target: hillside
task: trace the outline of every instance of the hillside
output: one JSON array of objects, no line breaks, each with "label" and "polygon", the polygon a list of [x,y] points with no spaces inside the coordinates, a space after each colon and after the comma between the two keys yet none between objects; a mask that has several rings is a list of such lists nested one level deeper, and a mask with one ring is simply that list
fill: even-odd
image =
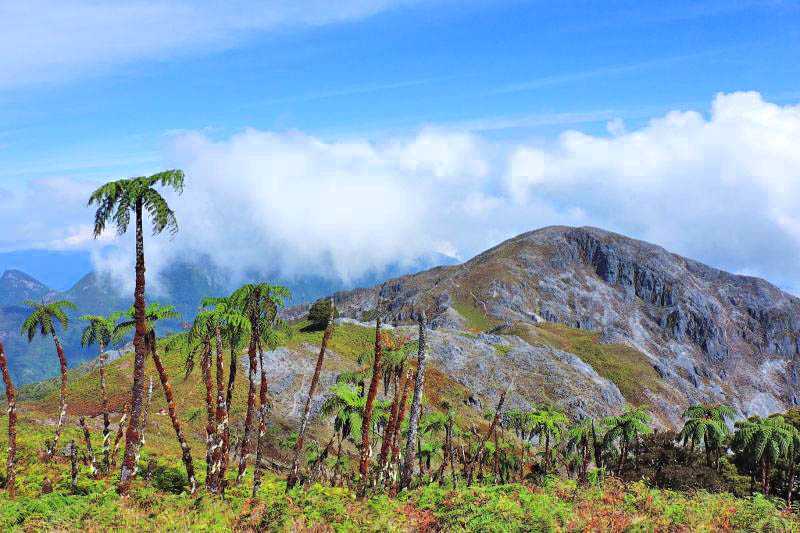
[{"label": "hillside", "polygon": [[[433,356],[448,364],[484,364],[485,344],[513,343],[506,362],[500,365],[505,380],[520,381],[513,400],[521,404],[546,396],[573,412],[579,412],[587,395],[574,396],[572,386],[591,389],[599,383],[595,376],[584,371],[584,363],[619,388],[629,403],[651,405],[665,426],[676,425],[685,406],[698,402],[730,402],[742,416],[779,412],[797,403],[796,358],[799,346],[796,333],[800,328],[800,301],[763,280],[730,274],[668,252],[660,247],[594,228],[548,227],[513,238],[460,265],[444,267],[394,279],[375,287],[336,294],[337,303],[342,315],[362,320],[373,317],[379,300],[387,315],[398,324],[408,320],[416,308],[427,309],[433,327],[443,332],[465,330],[478,335],[476,342],[460,351],[447,348]],[[553,377],[564,363],[562,351],[576,355],[579,361],[567,364],[574,378],[565,388],[556,377],[555,391],[526,383],[527,376]],[[456,371],[460,381],[483,378],[485,372]],[[615,402],[604,401],[609,410]],[[613,391],[606,382],[601,388]]]},{"label": "hillside", "polygon": [[[383,316],[386,346],[400,346],[417,340],[416,311],[425,310],[429,318],[425,383],[422,392],[423,417],[452,413],[462,454],[468,454],[488,429],[500,394],[509,391],[499,428],[486,446],[488,472],[473,487],[465,486],[463,471],[442,486],[422,474],[422,452],[428,445],[434,466],[442,462],[442,430],[432,430],[418,443],[420,484],[396,498],[377,492],[364,499],[357,497],[358,441],[344,438],[342,460],[330,456],[325,468],[353,473],[340,482],[308,484],[283,495],[291,451],[323,333],[309,328],[306,304],[284,310],[289,325],[278,332],[263,357],[269,388],[269,405],[264,447],[267,474],[256,500],[249,500],[250,468],[243,484],[233,482],[224,502],[207,495],[190,497],[163,395],[156,378],[141,461],[142,474],[128,500],[115,497],[113,477],[91,478],[87,458],[79,468],[79,487],[70,488],[68,459],[61,453],[50,468],[35,460],[56,422],[59,386],[54,379],[20,388],[19,500],[11,502],[0,492],[0,526],[23,529],[184,529],[293,530],[514,531],[537,530],[799,530],[795,513],[780,510],[781,502],[753,494],[755,474],[733,446],[712,468],[701,453],[676,444],[684,408],[696,402],[732,404],[736,417],[783,412],[793,405],[795,386],[779,373],[795,360],[788,340],[797,329],[799,301],[761,280],[731,275],[669,253],[658,247],[597,229],[555,227],[520,235],[462,264],[394,278],[373,287],[335,293],[337,318],[312,403],[305,462],[309,469],[327,443],[335,442],[338,422],[321,411],[339,376],[368,371],[375,344],[375,316]],[[612,441],[606,451],[595,451],[591,479],[582,484],[574,481],[576,455],[567,447],[567,430],[586,418],[596,421],[598,432],[607,432],[616,414],[624,416],[633,405],[651,411],[646,424],[666,431],[639,437],[629,466],[617,462],[623,455]],[[186,353],[163,339],[158,346],[174,389],[177,413],[191,447],[200,479],[204,479],[206,431],[205,387],[198,367],[184,377]],[[97,451],[102,424],[97,362],[91,359],[69,373],[67,440],[85,442],[76,420],[84,415]],[[544,407],[564,411],[564,427],[556,433],[559,462],[547,467],[541,436],[520,436],[509,415],[514,412],[535,413]],[[111,354],[108,377],[112,429],[116,428],[130,395],[132,355],[129,346]],[[243,434],[247,389],[247,357],[237,351],[238,370],[230,416],[234,455]],[[71,295],[90,301],[104,298],[90,277]],[[782,461],[773,473],[775,497],[784,495],[786,464]],[[57,471],[54,494],[39,496],[43,477]],[[387,406],[393,397],[391,387],[378,386],[376,401]],[[147,376],[157,376],[151,360],[147,359]],[[598,452],[611,463],[598,467]],[[797,411],[786,415],[800,425]],[[501,460],[512,470],[501,475]],[[385,429],[374,428],[376,441]],[[162,337],[172,329],[158,327]]]},{"label": "hillside", "polygon": [[[77,318],[85,314],[105,314],[130,308],[132,295],[120,288],[119,282],[106,274],[92,272],[85,275],[66,291],[60,292],[53,290],[32,277],[17,270],[9,270],[0,277],[0,339],[4,342],[9,355],[12,378],[19,384],[31,383],[55,376],[59,371],[51,340],[37,339],[31,344],[18,333],[26,315],[25,300],[42,300],[66,299],[76,304],[77,310],[69,313],[72,321],[68,330],[60,334],[70,366],[75,367],[98,356],[95,348],[83,349],[80,344],[81,330],[84,326]],[[259,279],[269,279],[272,283],[287,286],[291,293],[290,304],[302,304],[348,286],[378,283],[385,279],[426,268],[434,262],[452,262],[452,258],[435,255],[410,264],[394,264],[381,272],[364,275],[352,284],[316,276],[303,276],[290,278],[252,273],[244,277],[237,277],[216,267],[204,258],[193,262],[177,262],[162,270],[155,283],[151,280],[149,294],[151,299],[166,304],[174,305],[183,318],[163,323],[162,328],[165,332],[178,331],[182,322],[191,321],[196,313],[200,302],[204,297],[225,295],[241,284]]]}]

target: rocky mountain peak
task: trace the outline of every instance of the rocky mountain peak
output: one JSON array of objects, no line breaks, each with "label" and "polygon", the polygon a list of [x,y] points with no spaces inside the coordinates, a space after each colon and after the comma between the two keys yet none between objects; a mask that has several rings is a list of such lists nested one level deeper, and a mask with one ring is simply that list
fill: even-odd
[{"label": "rocky mountain peak", "polygon": [[[377,287],[337,294],[337,304],[344,315],[359,318],[374,316],[380,303],[381,313],[398,323],[410,320],[417,309],[426,308],[434,328],[485,330],[511,333],[523,326],[536,329],[551,323],[598,333],[601,343],[625,345],[641,353],[641,364],[650,366],[658,374],[652,383],[644,383],[646,402],[660,412],[665,424],[677,423],[682,408],[699,401],[734,403],[742,415],[767,414],[798,403],[799,372],[794,367],[800,349],[797,333],[800,329],[800,300],[761,279],[731,274],[672,253],[659,246],[592,227],[550,226],[514,237],[460,265],[439,268],[391,280]],[[676,397],[676,401],[664,402],[664,394]]]}]

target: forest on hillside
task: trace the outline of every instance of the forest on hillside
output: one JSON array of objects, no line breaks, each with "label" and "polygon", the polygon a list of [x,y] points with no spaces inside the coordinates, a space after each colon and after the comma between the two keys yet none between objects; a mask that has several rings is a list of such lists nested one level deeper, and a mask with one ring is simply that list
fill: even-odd
[{"label": "forest on hillside", "polygon": [[[448,392],[446,379],[427,369],[428,309],[415,309],[414,328],[383,328],[380,304],[371,329],[338,320],[334,298],[318,300],[303,320],[286,323],[279,317],[290,292],[284,287],[264,282],[246,284],[227,295],[210,295],[198,303],[200,311],[185,331],[159,337],[159,324],[180,319],[174,307],[146,301],[145,222],[150,221],[154,235],[178,231],[178,220],[160,190],[183,191],[185,177],[179,169],[148,176],[112,181],[95,190],[88,202],[95,207],[94,234],[99,237],[110,225],[121,235],[134,225],[136,262],[133,306],[107,315],[89,315],[70,321],[70,300],[30,301],[21,333],[29,342],[42,336],[50,343],[61,372],[55,389],[23,401],[9,374],[8,357],[0,343],[0,362],[8,411],[3,423],[7,436],[0,522],[5,529],[116,528],[199,527],[250,530],[516,530],[745,529],[797,530],[797,468],[800,463],[800,411],[736,420],[732,406],[700,403],[685,410],[680,431],[657,430],[646,405],[629,406],[613,417],[573,419],[549,401],[523,409],[506,405],[511,385],[498,382],[493,403],[478,409]],[[317,355],[314,371],[301,395],[299,424],[277,429],[269,423],[274,402],[269,389],[271,371],[264,353],[298,340],[313,340]],[[80,372],[70,370],[60,336],[78,327],[83,345],[97,348],[97,364]],[[339,352],[351,351],[355,369],[339,373],[331,386],[322,388],[321,371],[335,343]],[[106,353],[133,334],[133,352],[109,363]],[[83,408],[90,398],[99,398],[99,410],[93,415]],[[325,398],[315,410],[314,398]]]}]

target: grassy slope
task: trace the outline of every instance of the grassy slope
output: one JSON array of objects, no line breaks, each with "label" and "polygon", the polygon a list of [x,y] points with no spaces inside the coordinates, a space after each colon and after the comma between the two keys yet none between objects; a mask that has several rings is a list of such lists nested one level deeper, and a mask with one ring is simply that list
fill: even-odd
[{"label": "grassy slope", "polygon": [[511,331],[533,344],[545,345],[573,353],[594,368],[597,373],[616,384],[627,401],[635,405],[646,405],[648,401],[646,389],[659,393],[666,394],[666,390],[660,378],[644,354],[633,348],[623,344],[605,344],[599,342],[600,334],[592,331],[573,328],[560,324],[546,323],[537,326],[519,325]]},{"label": "grassy slope", "polygon": [[[519,486],[439,488],[433,485],[404,494],[396,501],[380,496],[361,502],[349,489],[318,486],[284,495],[282,479],[274,474],[268,474],[257,502],[248,501],[250,477],[243,486],[232,488],[224,502],[204,496],[192,499],[183,490],[183,469],[167,417],[158,411],[164,407],[160,387],[156,385],[146,444],[141,460],[143,470],[150,461],[155,466],[149,481],[138,480],[129,498],[120,501],[113,490],[115,479],[90,480],[87,466],[81,466],[79,495],[70,495],[68,465],[63,459],[47,468],[36,458],[43,439],[51,436],[56,390],[39,391],[44,400],[21,404],[18,498],[12,502],[0,491],[0,530],[101,530],[114,529],[147,530],[225,529],[306,530],[423,530],[427,527],[449,530],[494,531],[600,529],[708,529],[753,527],[798,530],[798,524],[764,499],[736,499],[729,495],[683,494],[648,489],[640,484],[624,487],[612,481],[589,488],[577,489],[572,482],[555,480],[542,487]],[[204,476],[202,388],[197,374],[183,381],[183,356],[176,352],[162,354],[174,383],[179,411],[188,428],[198,474]],[[344,358],[356,358],[361,352],[372,350],[373,330],[345,324],[337,329],[330,346]],[[82,375],[74,373],[70,388],[71,408],[84,415],[98,412],[97,377],[94,372]],[[108,375],[113,405],[123,405],[129,385],[130,355],[110,364]],[[444,392],[454,403],[463,392],[456,390],[445,376],[433,369],[426,374],[431,404],[435,404]],[[301,331],[302,323],[283,342],[290,346],[319,342],[322,333]],[[244,417],[245,378],[238,381],[233,419]],[[52,495],[39,496],[40,484],[46,472],[54,477],[56,490]],[[84,445],[72,417],[62,442],[72,440]],[[100,448],[99,419],[92,419],[94,449]],[[552,342],[571,337],[554,328]],[[0,423],[0,435],[6,435],[5,416]],[[0,452],[0,462],[5,463],[5,445]]]}]

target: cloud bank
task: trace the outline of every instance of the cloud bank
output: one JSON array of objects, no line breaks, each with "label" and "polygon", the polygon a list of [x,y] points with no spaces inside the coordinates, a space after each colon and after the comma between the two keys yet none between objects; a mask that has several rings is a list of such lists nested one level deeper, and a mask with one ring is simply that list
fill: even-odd
[{"label": "cloud bank", "polygon": [[[346,279],[435,252],[466,258],[516,234],[550,224],[594,225],[657,243],[673,251],[730,271],[762,276],[788,289],[800,289],[800,106],[782,106],[767,102],[757,93],[718,94],[707,113],[676,110],[629,131],[621,121],[611,121],[607,135],[590,135],[570,130],[544,144],[496,142],[468,132],[426,127],[413,136],[377,142],[366,140],[328,141],[303,133],[248,130],[219,141],[194,132],[177,136],[164,160],[187,171],[187,189],[181,197],[170,197],[182,225],[174,241],[165,238],[148,239],[148,260],[155,270],[177,258],[200,254],[232,272],[275,271],[287,275],[313,274]],[[53,205],[52,194],[69,195],[58,202],[62,210],[52,217],[46,209],[36,231],[41,246],[86,246],[83,227],[92,217],[83,205],[90,183],[51,184],[49,188],[31,183],[27,192],[13,191],[19,211],[0,208],[1,241],[9,243],[9,234],[28,235],[15,217],[28,201],[37,206]],[[130,276],[132,262],[129,236],[111,253],[97,254],[97,265]]]}]

